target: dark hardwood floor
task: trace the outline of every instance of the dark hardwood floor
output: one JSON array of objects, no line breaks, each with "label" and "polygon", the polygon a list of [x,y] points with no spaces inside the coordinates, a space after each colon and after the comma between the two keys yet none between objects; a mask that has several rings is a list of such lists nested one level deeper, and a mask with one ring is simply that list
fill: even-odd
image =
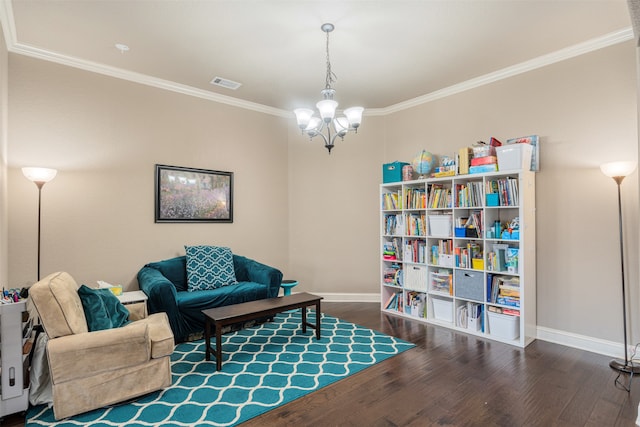
[{"label": "dark hardwood floor", "polygon": [[[608,365],[609,357],[537,340],[523,349],[380,313],[378,303],[322,303],[324,313],[415,343],[416,347],[350,377],[244,423],[242,427],[259,426],[532,426],[634,426],[640,397],[640,377],[632,380],[630,393],[615,387],[614,382],[617,375]],[[4,418],[3,426],[24,426],[24,416],[14,415]]]},{"label": "dark hardwood floor", "polygon": [[640,397],[640,377],[633,380],[630,394],[615,387],[614,382],[617,375],[608,365],[610,357],[537,340],[523,349],[380,313],[378,303],[322,303],[324,313],[415,343],[416,347],[334,384],[244,423],[242,427],[295,425],[303,426],[506,426],[634,426]]}]

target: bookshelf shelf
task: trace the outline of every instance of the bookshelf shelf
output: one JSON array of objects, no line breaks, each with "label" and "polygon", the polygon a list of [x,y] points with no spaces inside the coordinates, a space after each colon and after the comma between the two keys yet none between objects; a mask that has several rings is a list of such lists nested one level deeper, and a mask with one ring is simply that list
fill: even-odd
[{"label": "bookshelf shelf", "polygon": [[535,184],[535,173],[527,171],[505,171],[381,184],[381,308],[383,312],[445,327],[522,347],[534,341],[536,333]]}]

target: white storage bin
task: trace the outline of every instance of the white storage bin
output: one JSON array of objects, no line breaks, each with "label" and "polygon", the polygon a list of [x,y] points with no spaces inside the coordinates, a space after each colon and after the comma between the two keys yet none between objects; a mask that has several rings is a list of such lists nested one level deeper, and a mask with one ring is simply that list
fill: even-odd
[{"label": "white storage bin", "polygon": [[453,302],[450,300],[438,298],[432,298],[433,309],[434,319],[439,321],[443,321],[451,323],[453,322]]},{"label": "white storage bin", "polygon": [[519,323],[520,317],[488,311],[489,334],[495,337],[510,340],[514,340],[519,338],[519,333],[520,327]]},{"label": "white storage bin", "polygon": [[428,215],[429,229],[429,235],[433,237],[452,237],[452,215]]},{"label": "white storage bin", "polygon": [[516,144],[504,145],[496,148],[498,160],[498,168],[500,171],[513,170],[530,170],[532,151],[532,145],[523,143],[521,144]]},{"label": "white storage bin", "polygon": [[426,266],[412,265],[405,265],[404,278],[404,286],[406,289],[420,291],[427,291],[427,275]]}]

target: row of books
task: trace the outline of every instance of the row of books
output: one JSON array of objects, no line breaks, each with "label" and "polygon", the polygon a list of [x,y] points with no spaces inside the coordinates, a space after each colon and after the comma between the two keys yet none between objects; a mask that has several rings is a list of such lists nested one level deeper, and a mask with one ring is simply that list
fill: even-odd
[{"label": "row of books", "polygon": [[385,235],[393,236],[394,235],[403,235],[405,227],[404,226],[404,215],[400,214],[388,214],[384,216],[384,229],[383,231]]},{"label": "row of books", "polygon": [[518,179],[516,178],[507,177],[494,180],[487,181],[485,190],[486,194],[498,194],[499,198],[499,206],[519,206],[519,198]]},{"label": "row of books", "polygon": [[518,308],[520,307],[520,284],[519,277],[507,276],[491,274],[487,274],[487,288],[488,302]]},{"label": "row of books", "polygon": [[438,265],[442,266],[453,267],[453,240],[439,240],[436,244],[431,246],[431,256],[430,263],[433,265]]},{"label": "row of books", "polygon": [[426,191],[423,189],[412,188],[408,188],[405,192],[405,203],[406,209],[424,209],[426,206]]},{"label": "row of books", "polygon": [[382,194],[382,210],[398,210],[402,209],[402,201],[401,190],[397,190],[399,191],[395,193],[389,192]]},{"label": "row of books", "polygon": [[418,240],[414,239],[405,242],[403,250],[403,259],[405,262],[422,263],[426,263],[426,242],[423,240]]},{"label": "row of books", "polygon": [[396,293],[392,294],[385,304],[385,309],[390,310],[394,310],[399,312],[403,312],[403,299],[402,292],[394,292]]},{"label": "row of books", "polygon": [[483,260],[483,255],[482,248],[479,243],[472,242],[468,242],[465,247],[456,247],[454,250],[454,258],[455,266],[461,268],[466,268],[471,269],[475,267],[474,260]]},{"label": "row of books", "polygon": [[452,208],[451,189],[441,184],[435,184],[431,184],[429,188],[429,195],[427,205],[430,208]]},{"label": "row of books", "polygon": [[407,225],[406,234],[410,236],[426,236],[427,232],[426,223],[426,215],[423,213],[420,214],[416,213],[412,213],[407,216]]},{"label": "row of books", "polygon": [[456,207],[478,207],[483,206],[483,190],[481,181],[474,181],[463,184],[455,184],[456,200]]}]

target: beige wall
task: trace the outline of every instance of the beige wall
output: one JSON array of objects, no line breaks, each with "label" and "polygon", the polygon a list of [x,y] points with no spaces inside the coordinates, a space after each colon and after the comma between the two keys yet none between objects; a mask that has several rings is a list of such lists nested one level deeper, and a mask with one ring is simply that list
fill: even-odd
[{"label": "beige wall", "polygon": [[7,194],[8,190],[7,177],[7,129],[8,77],[8,55],[4,38],[2,31],[0,31],[0,287],[9,288],[8,259],[8,228],[9,224],[8,219],[8,198]]},{"label": "beige wall", "polygon": [[308,137],[302,136],[294,121],[290,134],[290,258],[291,272],[300,283],[299,289],[324,293],[379,293],[379,205],[378,200],[384,149],[384,119],[379,117],[364,117],[362,127],[357,134],[349,133],[343,141],[338,140],[329,156],[319,136],[310,142]]},{"label": "beige wall", "polygon": [[[122,284],[128,288],[138,287],[134,276],[145,263],[184,254],[184,244],[205,244],[228,245],[234,252],[277,266],[287,273],[288,263],[287,120],[203,100],[17,55],[10,55],[9,204],[9,243],[10,283],[21,286],[36,279],[37,188],[22,176],[20,167],[28,165],[58,168],[58,176],[44,187],[42,193],[42,275],[59,270],[69,271],[78,281],[93,284],[97,279]],[[155,163],[234,172],[234,222],[230,224],[154,224],[154,167]]]},{"label": "beige wall", "polygon": [[[634,42],[630,41],[498,82],[388,116],[385,162],[410,159],[419,149],[424,148],[438,154],[452,154],[460,147],[494,136],[503,141],[508,138],[536,134],[541,136],[541,167],[536,184],[537,230],[537,317],[539,326],[618,342],[622,342],[622,326],[616,190],[614,181],[601,174],[599,165],[607,161],[637,159],[638,148],[635,55]],[[628,259],[629,285],[633,289],[632,312],[638,313],[638,173],[624,181],[623,194]],[[637,340],[640,325],[636,320],[631,327]]]},{"label": "beige wall", "polygon": [[[542,136],[542,168],[537,181],[538,240],[538,321],[541,327],[608,340],[621,341],[616,195],[614,183],[597,170],[603,161],[637,157],[637,112],[634,47],[631,41],[384,117],[366,116],[360,133],[349,135],[328,155],[321,142],[301,136],[293,121],[222,105],[19,56],[9,55],[10,98],[9,133],[9,281],[13,287],[35,280],[37,190],[21,175],[19,167],[29,164],[59,168],[59,175],[43,189],[43,273],[64,269],[86,283],[101,279],[136,287],[135,274],[144,263],[183,253],[183,244],[201,243],[226,244],[233,250],[282,268],[286,277],[300,280],[299,289],[326,294],[337,293],[372,294],[379,292],[379,187],[382,163],[409,159],[422,147],[438,154],[452,154],[460,147],[494,135],[500,139],[531,134]],[[155,163],[235,171],[235,222],[231,224],[153,224],[153,167]],[[624,182],[628,267],[634,314],[638,312],[638,174]]]}]

